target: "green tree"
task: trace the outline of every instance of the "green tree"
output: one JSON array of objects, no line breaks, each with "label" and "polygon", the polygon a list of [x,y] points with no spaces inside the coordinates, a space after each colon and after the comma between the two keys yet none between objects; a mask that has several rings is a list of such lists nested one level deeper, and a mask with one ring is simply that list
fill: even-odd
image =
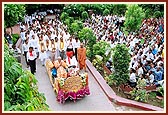
[{"label": "green tree", "polygon": [[107,62],[110,57],[111,51],[110,44],[104,41],[101,41],[97,42],[97,43],[93,45],[93,54],[95,55],[99,55],[103,57],[102,62],[103,60],[103,64],[105,64],[105,62]]},{"label": "green tree", "polygon": [[[26,11],[25,9],[25,5],[21,4],[5,4],[4,7],[4,19],[5,27],[10,27],[15,26],[13,25],[17,24],[18,21],[22,21]],[[11,27],[11,33],[13,32]]]},{"label": "green tree", "polygon": [[155,13],[153,14],[155,18],[157,18],[161,17],[161,12],[159,11],[155,11],[157,12],[153,12]]},{"label": "green tree", "polygon": [[110,14],[110,13],[109,9],[105,9],[103,12],[103,15],[106,16]]},{"label": "green tree", "polygon": [[135,31],[139,29],[141,25],[143,18],[144,20],[145,14],[142,9],[142,8],[137,5],[138,4],[134,4],[132,5],[128,5],[128,8],[125,14],[125,19],[126,17],[125,21],[124,26],[125,24],[125,28],[129,31]]},{"label": "green tree", "polygon": [[76,20],[70,25],[69,30],[70,34],[72,34],[76,36],[77,36],[79,31],[83,28],[83,23],[81,21],[77,20]]},{"label": "green tree", "polygon": [[85,47],[87,44],[87,57],[92,61],[94,57],[93,50],[93,46],[96,42],[96,37],[93,32],[92,29],[88,28],[83,28],[82,30],[78,32],[78,36],[80,40],[80,41],[85,43]]},{"label": "green tree", "polygon": [[127,5],[125,4],[114,4],[112,8],[111,7],[111,12],[113,12],[113,14],[118,15],[124,15],[127,9]]},{"label": "green tree", "polygon": [[62,12],[60,18],[62,21],[63,23],[69,16],[66,12]]},{"label": "green tree", "polygon": [[125,83],[129,80],[129,69],[128,71],[130,60],[130,56],[128,50],[128,49],[125,44],[117,44],[112,54],[112,59],[114,70],[114,71],[109,77],[110,80],[109,85],[110,85],[114,84],[118,86]]},{"label": "green tree", "polygon": [[83,11],[82,14],[82,19],[84,20],[88,18],[89,16],[87,12],[85,11]]}]

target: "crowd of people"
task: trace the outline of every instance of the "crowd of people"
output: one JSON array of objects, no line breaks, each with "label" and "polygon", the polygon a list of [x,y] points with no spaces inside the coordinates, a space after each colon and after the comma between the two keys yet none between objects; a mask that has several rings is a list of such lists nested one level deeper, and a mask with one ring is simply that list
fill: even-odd
[{"label": "crowd of people", "polygon": [[[46,20],[40,21],[42,20],[35,16],[36,18],[31,21],[33,22],[28,24],[30,25],[27,27],[22,24],[20,26],[20,36],[22,40],[22,53],[25,57],[27,67],[30,67],[32,75],[36,72],[36,59],[40,59],[43,67],[45,64],[47,59],[50,59],[53,63],[60,62],[61,62],[60,59],[64,61],[68,66],[69,67],[73,66],[75,68],[79,68],[79,70],[80,70],[84,69],[86,72],[86,62],[85,64],[86,56],[86,49],[83,44],[84,43],[80,43],[79,39],[76,37],[70,35],[66,29],[66,26],[59,20],[58,16],[56,16],[51,19],[47,18]],[[57,67],[58,71],[61,65],[62,64],[57,64],[59,67]]]},{"label": "crowd of people", "polygon": [[[127,35],[123,32],[122,28],[125,20],[124,16],[111,15],[105,16],[98,15],[92,14],[91,18],[87,19],[84,23],[84,27],[87,27],[92,29],[97,39],[97,42],[101,40],[108,42],[113,49],[116,44],[125,44],[129,48],[129,52],[131,57],[131,61],[129,65],[130,74],[130,78],[129,82],[130,86],[135,87],[139,80],[144,80],[148,86],[152,84],[157,85],[163,85],[164,77],[164,17],[158,19],[156,18],[144,19],[140,28],[138,32],[131,32]],[[33,74],[36,72],[36,61],[39,57],[44,67],[46,59],[50,59],[53,62],[59,59],[64,60],[71,67],[72,63],[76,66],[78,66],[77,62],[78,62],[81,70],[83,67],[86,71],[86,62],[85,64],[86,56],[86,50],[77,37],[71,36],[68,32],[66,26],[59,20],[59,16],[55,16],[55,18],[45,20],[41,18],[37,15],[33,15],[33,17],[29,19],[28,16],[25,16],[25,25],[23,24],[20,25],[20,36],[22,40],[22,52],[25,57],[27,67],[31,66],[30,67]],[[108,66],[112,64],[112,56],[108,62]],[[10,36],[6,37],[10,40]]]},{"label": "crowd of people", "polygon": [[[145,81],[146,85],[150,85],[153,84],[157,86],[162,85],[163,85],[164,77],[164,19],[163,17],[158,19],[156,18],[144,19],[140,28],[139,31],[135,32],[131,32],[126,35],[123,31],[122,29],[125,18],[122,16],[111,15],[105,16],[98,15],[92,14],[92,15],[91,19],[85,20],[84,26],[92,29],[98,41],[102,40],[107,42],[110,44],[111,48],[114,48],[116,44],[124,44],[129,48],[129,52],[131,57],[131,61],[129,66],[130,74],[130,79],[128,82],[130,86],[135,87],[137,83],[141,80]],[[112,56],[107,63],[107,66],[112,69],[114,69],[111,67],[112,61]]]}]

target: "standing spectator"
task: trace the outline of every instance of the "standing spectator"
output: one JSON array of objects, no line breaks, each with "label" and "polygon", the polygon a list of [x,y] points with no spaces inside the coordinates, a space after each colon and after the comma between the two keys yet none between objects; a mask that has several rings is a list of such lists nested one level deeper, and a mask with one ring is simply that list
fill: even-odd
[{"label": "standing spectator", "polygon": [[26,28],[23,24],[22,22],[20,25],[20,32],[23,28],[23,30],[26,30]]},{"label": "standing spectator", "polygon": [[60,46],[59,51],[60,49],[60,55],[62,59],[62,60],[66,59],[65,50],[66,52],[66,43],[63,39],[63,37],[61,37],[60,40]]},{"label": "standing spectator", "polygon": [[42,66],[44,66],[46,58],[47,58],[46,50],[43,40],[40,44],[40,50],[39,59],[41,60],[42,64]]},{"label": "standing spectator", "polygon": [[8,43],[10,49],[11,47],[12,49],[12,44],[13,44],[12,40],[12,36],[11,36],[9,31],[7,31],[5,35],[5,37]]},{"label": "standing spectator", "polygon": [[135,75],[136,72],[134,68],[131,68],[130,71],[130,77],[129,82],[128,82],[131,87],[136,87],[136,83],[137,85],[136,80],[136,73]]},{"label": "standing spectator", "polygon": [[79,64],[80,70],[83,69],[86,71],[86,49],[83,45],[83,43],[81,43],[80,46],[81,47],[77,49],[77,55]]},{"label": "standing spectator", "polygon": [[56,49],[55,54],[55,59],[56,59],[60,56],[59,47],[59,42],[57,37],[55,37],[55,45]]},{"label": "standing spectator", "polygon": [[29,46],[28,39],[26,39],[25,42],[22,47],[23,51],[23,55],[25,56],[25,60],[26,62],[28,68],[29,66],[27,59],[27,53],[29,50]]},{"label": "standing spectator", "polygon": [[74,51],[76,59],[78,59],[77,56],[77,50],[80,46],[80,42],[78,38],[76,36],[74,43],[73,42],[74,46],[75,52]]},{"label": "standing spectator", "polygon": [[29,52],[27,54],[27,60],[30,66],[31,73],[34,74],[36,71],[36,63],[37,55],[35,51],[34,52],[33,47],[29,47]]},{"label": "standing spectator", "polygon": [[22,45],[26,39],[25,33],[26,33],[24,29],[22,27],[21,29],[20,36],[22,41]]}]

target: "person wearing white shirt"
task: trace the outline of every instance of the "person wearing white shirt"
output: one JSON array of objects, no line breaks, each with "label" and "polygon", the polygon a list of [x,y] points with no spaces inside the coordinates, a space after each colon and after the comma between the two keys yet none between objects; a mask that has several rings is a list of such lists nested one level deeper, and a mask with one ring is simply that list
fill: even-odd
[{"label": "person wearing white shirt", "polygon": [[66,61],[66,65],[67,63],[68,67],[78,68],[78,64],[76,59],[75,56],[74,57],[72,52],[70,56],[67,56]]},{"label": "person wearing white shirt", "polygon": [[146,84],[149,85],[153,84],[154,82],[154,74],[153,76],[152,71],[149,71],[146,75]]},{"label": "person wearing white shirt", "polygon": [[55,54],[55,60],[59,57],[60,57],[59,47],[60,45],[59,41],[57,37],[55,37],[55,45],[56,49]]},{"label": "person wearing white shirt", "polygon": [[40,48],[39,59],[41,60],[42,64],[43,67],[45,63],[46,58],[47,60],[46,48],[43,40],[42,42],[41,40],[40,44]]},{"label": "person wearing white shirt", "polygon": [[26,39],[25,33],[26,33],[24,29],[22,27],[21,29],[20,36],[23,44]]},{"label": "person wearing white shirt", "polygon": [[70,51],[74,51],[74,45],[72,39],[72,38],[71,36],[67,42],[67,47],[66,51],[69,52]]},{"label": "person wearing white shirt", "polygon": [[66,54],[65,56],[66,47],[67,49],[66,43],[63,39],[63,37],[60,38],[59,47],[60,55],[62,59],[62,60],[66,59]]},{"label": "person wearing white shirt", "polygon": [[131,87],[135,87],[136,85],[136,76],[135,72],[136,72],[134,68],[131,68],[130,73],[130,77],[129,82],[128,82]]},{"label": "person wearing white shirt", "polygon": [[27,59],[27,53],[29,50],[29,45],[28,38],[23,45],[22,48],[23,46],[22,50],[23,48],[23,55],[25,56],[25,60],[28,68],[29,66]]},{"label": "person wearing white shirt", "polygon": [[76,37],[74,42],[73,43],[74,47],[74,51],[76,59],[78,59],[77,56],[77,50],[80,46],[80,42],[78,38]]},{"label": "person wearing white shirt", "polygon": [[144,73],[142,67],[142,63],[139,63],[138,66],[138,76],[141,77]]},{"label": "person wearing white shirt", "polygon": [[30,43],[30,46],[33,47],[34,51],[37,53],[37,57],[39,57],[39,45],[37,37],[36,39],[34,34],[33,36],[32,34],[32,38],[29,43]]},{"label": "person wearing white shirt", "polygon": [[36,72],[36,62],[37,56],[35,51],[33,51],[33,47],[29,47],[29,52],[27,54],[27,60],[29,64],[32,75],[33,74]]}]

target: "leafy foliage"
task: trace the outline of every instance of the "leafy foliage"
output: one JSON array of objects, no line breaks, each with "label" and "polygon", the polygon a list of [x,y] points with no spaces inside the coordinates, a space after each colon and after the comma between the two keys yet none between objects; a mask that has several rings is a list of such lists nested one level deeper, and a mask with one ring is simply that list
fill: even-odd
[{"label": "leafy foliage", "polygon": [[87,43],[87,50],[88,50],[87,54],[88,58],[92,60],[94,56],[93,51],[93,46],[96,42],[96,37],[93,32],[92,29],[88,28],[84,28],[78,32],[78,36],[80,40],[80,41],[85,43],[85,46]]},{"label": "leafy foliage", "polygon": [[114,71],[109,77],[111,81],[109,82],[111,86],[111,84],[114,84],[118,86],[125,83],[129,80],[129,69],[128,71],[130,60],[130,56],[128,52],[128,48],[123,44],[117,44],[115,48],[114,49],[112,56],[112,60],[114,69]]},{"label": "leafy foliage", "polygon": [[141,25],[143,18],[144,20],[145,14],[142,9],[142,8],[135,4],[132,5],[128,5],[128,8],[125,15],[126,20],[125,18],[125,23],[124,24],[127,30],[130,31],[135,31],[139,29]]},{"label": "leafy foliage", "polygon": [[97,67],[96,68],[99,72],[103,71],[103,66],[102,68],[103,60],[102,62],[103,58],[103,57],[99,55],[95,55],[95,59],[93,59],[92,64],[95,66],[93,67]]},{"label": "leafy foliage", "polygon": [[145,12],[145,18],[149,18],[154,17],[156,18],[165,16],[164,15],[164,4],[139,4],[139,6],[141,6]]},{"label": "leafy foliage", "polygon": [[34,75],[33,75],[28,71],[24,71],[22,68],[20,63],[16,62],[16,60],[12,55],[13,53],[9,49],[7,45],[5,45],[4,50],[5,48],[4,57],[4,107],[5,111],[36,111],[49,110],[49,106],[46,104],[44,95],[38,92],[37,81]]},{"label": "leafy foliage", "polygon": [[135,87],[131,92],[130,90],[130,93],[132,97],[132,99],[137,100],[135,101],[147,102],[149,96],[146,91],[145,89],[141,89],[137,90]]},{"label": "leafy foliage", "polygon": [[104,17],[105,16],[110,14],[110,11],[107,9],[106,8],[103,12]]},{"label": "leafy foliage", "polygon": [[153,12],[155,13],[153,14],[155,18],[157,18],[161,17],[161,12],[159,11],[155,11],[157,12]]},{"label": "leafy foliage", "polygon": [[102,61],[104,65],[106,62],[107,62],[111,55],[111,51],[110,44],[104,41],[101,41],[97,42],[97,43],[93,45],[93,54],[95,55],[99,55],[103,57]]},{"label": "leafy foliage", "polygon": [[111,11],[114,13],[112,14],[119,15],[125,15],[125,13],[127,9],[127,5],[125,4],[114,4]]},{"label": "leafy foliage", "polygon": [[15,25],[15,23],[16,25],[18,21],[22,21],[23,18],[25,14],[26,10],[25,9],[25,5],[23,4],[5,4],[4,7],[4,15],[5,27],[11,27]]},{"label": "leafy foliage", "polygon": [[85,11],[83,11],[82,14],[82,19],[84,20],[88,18],[89,16],[87,12]]},{"label": "leafy foliage", "polygon": [[60,18],[64,23],[65,19],[66,19],[70,16],[65,12],[62,12]]},{"label": "leafy foliage", "polygon": [[13,44],[17,44],[16,43],[19,38],[19,34],[12,34],[12,38]]}]

